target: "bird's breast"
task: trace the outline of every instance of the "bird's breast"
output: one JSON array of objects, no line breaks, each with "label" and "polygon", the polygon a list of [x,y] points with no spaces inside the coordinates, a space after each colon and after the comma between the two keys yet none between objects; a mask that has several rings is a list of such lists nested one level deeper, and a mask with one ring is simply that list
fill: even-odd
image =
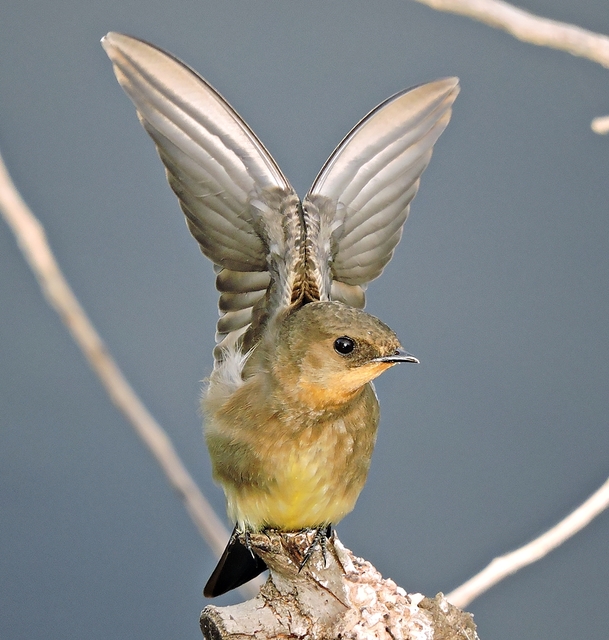
[{"label": "bird's breast", "polygon": [[260,425],[254,436],[250,425],[241,431],[233,430],[233,440],[243,437],[257,466],[255,480],[248,483],[242,471],[238,477],[220,473],[216,474],[226,492],[229,515],[242,526],[255,530],[270,527],[289,531],[336,523],[352,510],[366,479],[378,424],[378,406],[372,386],[341,415],[289,416],[272,416],[264,426]]},{"label": "bird's breast", "polygon": [[347,431],[344,420],[340,419],[322,429],[300,434],[297,442],[280,456],[273,486],[261,505],[266,512],[263,519],[270,526],[288,530],[295,530],[337,522],[352,509],[365,479],[352,468],[353,452],[364,444]]}]

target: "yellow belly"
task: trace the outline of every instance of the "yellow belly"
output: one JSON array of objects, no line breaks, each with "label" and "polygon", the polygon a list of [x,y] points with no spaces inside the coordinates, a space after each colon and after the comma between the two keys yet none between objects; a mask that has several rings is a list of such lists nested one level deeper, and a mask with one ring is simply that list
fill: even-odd
[{"label": "yellow belly", "polygon": [[240,526],[255,530],[259,530],[267,527],[290,531],[316,527],[337,522],[352,510],[363,485],[365,477],[359,482],[346,483],[343,474],[336,474],[337,469],[317,447],[308,450],[304,448],[291,452],[275,472],[273,481],[263,490],[251,487],[247,490],[227,491],[228,509],[229,514]]},{"label": "yellow belly", "polygon": [[215,413],[208,414],[206,436],[216,481],[223,487],[226,496],[228,515],[240,528],[257,531],[268,527],[291,531],[337,523],[352,510],[366,480],[378,424],[378,404],[372,386],[368,385],[338,416],[334,413],[306,415],[296,412],[292,416],[284,408],[276,409],[273,404],[259,404],[264,389],[258,389],[252,384],[252,390],[246,385]]}]

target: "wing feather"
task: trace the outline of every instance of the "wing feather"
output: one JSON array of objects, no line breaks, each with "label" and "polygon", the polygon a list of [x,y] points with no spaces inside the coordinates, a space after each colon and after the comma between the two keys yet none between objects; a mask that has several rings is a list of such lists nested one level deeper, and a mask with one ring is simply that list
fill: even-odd
[{"label": "wing feather", "polygon": [[264,291],[249,291],[251,292],[237,294],[223,293],[220,298],[219,305],[219,310],[222,312],[237,311],[252,307],[264,296]]},{"label": "wing feather", "polygon": [[216,286],[219,291],[229,293],[244,293],[261,290],[266,290],[270,284],[270,274],[267,272],[254,272],[232,271],[228,269],[223,269],[219,271],[216,280]]},{"label": "wing feather", "polygon": [[308,244],[328,248],[322,253],[318,250],[314,256],[311,268],[314,278],[327,285],[322,293],[335,300],[345,295],[336,282],[360,288],[359,296],[364,300],[364,288],[367,283],[380,275],[401,237],[403,225],[409,213],[409,206],[418,189],[420,177],[430,160],[435,143],[449,122],[452,105],[459,91],[457,78],[447,78],[416,87],[399,93],[382,103],[367,115],[342,141],[321,170],[303,203],[303,208],[309,217],[324,216],[327,222],[317,229],[315,224],[309,224],[305,214],[305,222],[314,229],[316,236],[307,240]]},{"label": "wing feather", "polygon": [[[402,233],[402,225],[395,232],[379,244],[378,240],[375,237],[373,242],[366,243],[364,240],[360,249],[357,254],[345,262],[342,268],[347,272],[352,269],[366,267],[370,269],[376,269],[379,261],[379,251],[388,262],[391,256],[391,251],[390,247],[394,247],[398,243]],[[382,264],[381,270],[386,265]],[[351,280],[356,281],[354,276]]]},{"label": "wing feather", "polygon": [[101,41],[112,62],[117,79],[136,107],[141,123],[154,141],[167,173],[169,184],[178,197],[189,228],[204,254],[214,262],[217,274],[216,285],[220,293],[216,359],[221,359],[223,347],[238,344],[247,333],[250,344],[256,340],[270,312],[276,313],[291,302],[298,275],[289,270],[299,268],[300,237],[304,232],[299,214],[300,208],[292,188],[273,159],[249,127],[213,87],[186,65],[169,54],[143,41],[121,34],[110,33]]}]

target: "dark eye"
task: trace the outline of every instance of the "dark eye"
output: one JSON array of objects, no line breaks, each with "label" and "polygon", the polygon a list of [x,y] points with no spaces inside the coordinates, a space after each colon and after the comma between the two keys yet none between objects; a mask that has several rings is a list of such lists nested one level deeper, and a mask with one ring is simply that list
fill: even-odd
[{"label": "dark eye", "polygon": [[334,347],[335,351],[341,355],[348,355],[354,350],[355,346],[355,341],[347,336],[337,338],[334,342]]}]

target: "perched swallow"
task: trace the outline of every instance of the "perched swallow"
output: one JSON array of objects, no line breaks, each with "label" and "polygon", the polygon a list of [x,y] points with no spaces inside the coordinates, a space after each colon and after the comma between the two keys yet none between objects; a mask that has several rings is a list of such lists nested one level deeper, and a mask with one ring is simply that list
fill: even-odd
[{"label": "perched swallow", "polygon": [[246,583],[267,567],[240,542],[236,532],[314,529],[323,533],[353,509],[367,476],[379,419],[379,406],[371,381],[398,362],[419,362],[404,350],[393,330],[363,310],[367,283],[379,276],[391,258],[436,141],[447,125],[459,90],[457,78],[442,79],[398,93],[376,107],[356,125],[333,152],[302,201],[252,130],[214,88],[181,61],[148,43],[112,32],[101,41],[113,64],[118,81],[134,103],[143,126],[154,141],[191,232],[216,269],[216,286],[220,293],[214,367],[202,403],[205,419],[205,434],[215,478],[226,494],[228,514],[237,527],[204,592],[210,598]]}]

